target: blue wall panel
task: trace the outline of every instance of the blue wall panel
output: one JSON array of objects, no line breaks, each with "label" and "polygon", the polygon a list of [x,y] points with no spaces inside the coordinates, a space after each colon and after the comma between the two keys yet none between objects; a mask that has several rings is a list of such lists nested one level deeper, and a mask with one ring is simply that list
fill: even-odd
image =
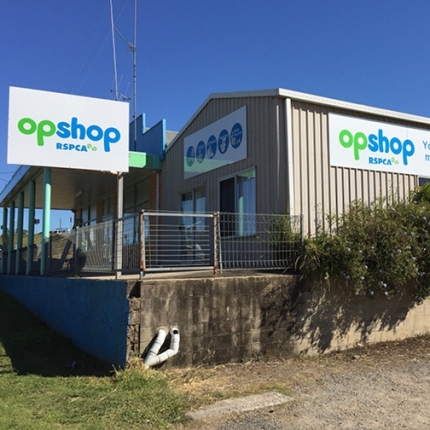
[{"label": "blue wall panel", "polygon": [[49,326],[72,340],[76,346],[94,356],[102,359],[118,367],[124,367],[126,360],[128,315],[127,285],[125,281],[77,279],[14,276],[0,275],[0,288],[15,297]]}]

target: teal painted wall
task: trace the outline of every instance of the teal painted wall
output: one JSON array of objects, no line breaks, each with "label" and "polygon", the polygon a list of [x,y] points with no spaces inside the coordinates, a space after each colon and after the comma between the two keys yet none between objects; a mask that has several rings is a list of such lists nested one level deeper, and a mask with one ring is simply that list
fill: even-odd
[{"label": "teal painted wall", "polygon": [[102,359],[118,367],[125,367],[127,351],[127,329],[129,316],[127,294],[127,283],[123,281],[78,279],[16,276],[0,275],[0,288],[13,296],[23,304],[49,326],[72,340],[77,347],[94,356]]}]

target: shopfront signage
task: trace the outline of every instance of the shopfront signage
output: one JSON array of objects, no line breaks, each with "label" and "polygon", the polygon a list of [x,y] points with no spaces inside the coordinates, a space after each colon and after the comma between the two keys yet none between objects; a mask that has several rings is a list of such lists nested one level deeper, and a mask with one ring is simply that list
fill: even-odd
[{"label": "shopfront signage", "polygon": [[129,134],[128,129],[128,104],[121,102],[21,88],[11,87],[9,95],[9,122],[7,163],[12,164],[105,171],[128,172],[128,163]]},{"label": "shopfront signage", "polygon": [[329,114],[330,162],[332,166],[349,167],[354,168],[428,176],[430,175],[430,130],[416,128],[346,116],[335,114]]}]

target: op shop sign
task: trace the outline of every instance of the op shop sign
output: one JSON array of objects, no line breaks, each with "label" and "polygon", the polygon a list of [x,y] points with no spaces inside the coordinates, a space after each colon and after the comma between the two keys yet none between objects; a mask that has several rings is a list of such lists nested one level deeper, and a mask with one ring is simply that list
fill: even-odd
[{"label": "op shop sign", "polygon": [[246,106],[237,110],[193,134],[184,138],[184,178],[186,179],[238,161],[247,158],[246,113]]},{"label": "op shop sign", "polygon": [[128,172],[128,150],[129,146],[128,137],[128,104],[121,102],[14,87],[10,87],[9,102],[8,152],[7,159],[8,164],[12,164],[79,169],[87,170]]},{"label": "op shop sign", "polygon": [[430,130],[408,127],[334,114],[329,114],[330,164],[336,166],[418,175],[429,176],[430,168]]}]

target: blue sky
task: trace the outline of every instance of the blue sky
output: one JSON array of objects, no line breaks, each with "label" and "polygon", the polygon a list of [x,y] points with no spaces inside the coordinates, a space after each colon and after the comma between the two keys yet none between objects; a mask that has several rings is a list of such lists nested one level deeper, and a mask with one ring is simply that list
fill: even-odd
[{"label": "blue sky", "polygon": [[[402,1],[398,0],[191,0],[175,1],[137,0],[137,113],[146,112],[147,125],[154,125],[162,118],[166,119],[168,129],[179,130],[211,92],[221,92],[266,89],[278,87],[430,117],[430,86],[428,82],[430,59],[428,52],[430,33],[428,22],[430,2],[423,0]],[[0,5],[0,165],[0,190],[18,166],[6,165],[7,142],[8,88],[14,86],[110,99],[114,98],[114,77],[109,0],[1,0]],[[117,32],[116,45],[119,91],[129,99],[132,95],[132,58],[126,44]],[[127,40],[133,42],[133,0],[112,0],[116,26]],[[68,226],[70,218],[63,216],[63,226]],[[52,222],[58,224],[59,214]]]}]

